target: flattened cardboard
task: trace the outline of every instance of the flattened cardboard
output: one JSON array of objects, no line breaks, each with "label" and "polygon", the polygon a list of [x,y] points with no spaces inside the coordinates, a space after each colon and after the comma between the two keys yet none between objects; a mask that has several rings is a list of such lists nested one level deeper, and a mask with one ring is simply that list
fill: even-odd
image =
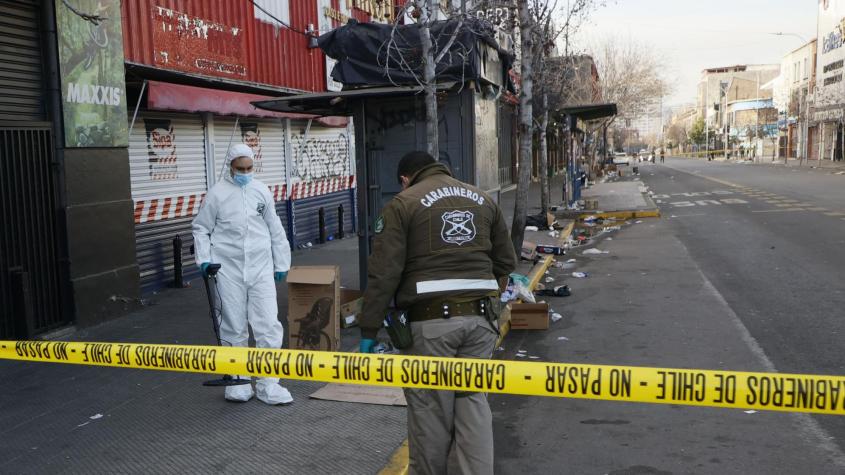
[{"label": "flattened cardboard", "polygon": [[338,266],[296,266],[291,268],[287,276],[288,290],[288,319],[290,335],[290,349],[337,351],[340,347],[340,332],[339,313],[340,293],[339,278],[340,274]]},{"label": "flattened cardboard", "polygon": [[350,384],[341,384],[329,383],[308,397],[321,400],[370,404],[392,406],[407,406],[402,389],[398,387],[376,386],[370,386]]},{"label": "flattened cardboard", "polygon": [[511,308],[510,317],[512,330],[544,330],[548,329],[550,325],[549,310],[549,305],[545,303],[536,304],[524,303],[512,303]]}]

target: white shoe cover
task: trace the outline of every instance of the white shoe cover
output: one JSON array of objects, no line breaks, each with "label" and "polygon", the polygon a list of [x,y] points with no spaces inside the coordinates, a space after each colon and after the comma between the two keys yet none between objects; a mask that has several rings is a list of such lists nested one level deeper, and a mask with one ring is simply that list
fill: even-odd
[{"label": "white shoe cover", "polygon": [[256,385],[256,391],[258,399],[263,402],[270,405],[286,405],[292,403],[293,399],[288,390],[279,384],[276,380],[270,379],[259,379]]},{"label": "white shoe cover", "polygon": [[[255,394],[251,384],[242,384],[244,385],[228,386],[225,389],[225,399],[229,401],[238,402],[248,402]],[[250,376],[240,376],[244,379],[250,379]]]}]

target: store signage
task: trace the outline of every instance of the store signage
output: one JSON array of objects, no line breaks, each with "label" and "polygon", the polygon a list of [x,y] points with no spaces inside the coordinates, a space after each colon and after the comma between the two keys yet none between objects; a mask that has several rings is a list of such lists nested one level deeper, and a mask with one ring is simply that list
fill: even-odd
[{"label": "store signage", "polygon": [[254,168],[254,172],[258,174],[262,173],[263,169],[263,154],[262,150],[260,129],[257,123],[240,122],[242,142],[251,148],[253,154]]},{"label": "store signage", "polygon": [[226,78],[241,79],[247,75],[246,58],[244,49],[245,31],[241,26],[229,25],[195,16],[160,6],[153,6],[151,13],[153,29],[154,64],[161,68]]},{"label": "store signage", "polygon": [[388,20],[393,16],[394,8],[394,4],[392,0],[346,0],[347,8],[354,8],[369,14],[373,21],[384,21]]},{"label": "store signage", "polygon": [[830,0],[829,2],[819,3],[818,20],[819,55],[817,61],[816,82],[817,86],[816,105],[821,107],[845,105],[845,93],[843,77],[843,61],[845,61],[845,17],[845,0]]},{"label": "store signage", "polygon": [[124,64],[120,0],[76,0],[71,9],[66,2],[56,2],[56,17],[63,102],[62,112],[64,121],[65,147],[128,147],[128,123],[125,93]]}]

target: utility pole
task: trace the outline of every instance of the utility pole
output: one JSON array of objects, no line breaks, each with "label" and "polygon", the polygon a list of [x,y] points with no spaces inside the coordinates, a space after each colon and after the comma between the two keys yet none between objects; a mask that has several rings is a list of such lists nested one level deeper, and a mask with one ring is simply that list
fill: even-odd
[{"label": "utility pole", "polygon": [[709,161],[709,122],[708,118],[709,112],[709,78],[705,78],[705,85],[704,112],[705,134],[705,156]]}]

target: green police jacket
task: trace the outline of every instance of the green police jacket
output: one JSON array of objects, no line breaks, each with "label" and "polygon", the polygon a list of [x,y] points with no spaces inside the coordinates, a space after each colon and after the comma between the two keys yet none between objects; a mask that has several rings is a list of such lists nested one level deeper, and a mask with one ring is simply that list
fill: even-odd
[{"label": "green police jacket", "polygon": [[452,177],[447,167],[437,162],[423,168],[411,178],[411,185],[392,199],[384,208],[374,227],[375,236],[373,250],[368,262],[368,283],[364,295],[363,309],[359,322],[363,338],[375,339],[392,299],[401,310],[427,301],[470,300],[498,294],[498,280],[510,274],[516,266],[516,257],[505,220],[497,204],[485,193]]}]

